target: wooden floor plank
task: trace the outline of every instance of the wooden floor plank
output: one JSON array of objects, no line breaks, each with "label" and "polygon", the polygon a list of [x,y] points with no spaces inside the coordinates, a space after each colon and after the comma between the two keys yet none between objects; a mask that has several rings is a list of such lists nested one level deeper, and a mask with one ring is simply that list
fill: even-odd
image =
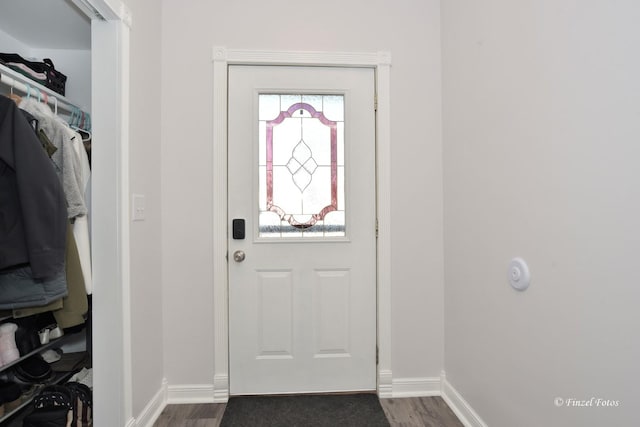
[{"label": "wooden floor plank", "polygon": [[153,427],[217,427],[221,420],[226,405],[222,404],[181,404],[179,405],[168,405],[163,411]]},{"label": "wooden floor plank", "polygon": [[381,404],[390,423],[394,427],[464,427],[441,397],[421,397],[419,398],[385,399],[381,399]]}]

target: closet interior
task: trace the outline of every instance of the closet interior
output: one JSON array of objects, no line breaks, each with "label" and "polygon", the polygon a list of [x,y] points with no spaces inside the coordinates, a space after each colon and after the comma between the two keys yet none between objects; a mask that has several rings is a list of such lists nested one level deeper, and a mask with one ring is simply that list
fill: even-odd
[{"label": "closet interior", "polygon": [[5,2],[0,13],[0,372],[0,426],[37,426],[70,414],[81,422],[91,419],[92,394],[91,313],[92,278],[91,265],[91,21],[68,0],[42,1],[22,0],[17,2]]}]

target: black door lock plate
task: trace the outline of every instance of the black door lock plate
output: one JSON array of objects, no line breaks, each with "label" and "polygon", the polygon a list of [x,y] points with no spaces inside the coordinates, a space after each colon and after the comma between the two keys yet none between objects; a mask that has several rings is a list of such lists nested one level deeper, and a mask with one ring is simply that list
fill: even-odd
[{"label": "black door lock plate", "polygon": [[245,220],[243,219],[233,219],[232,224],[232,236],[234,240],[241,240],[245,239]]}]

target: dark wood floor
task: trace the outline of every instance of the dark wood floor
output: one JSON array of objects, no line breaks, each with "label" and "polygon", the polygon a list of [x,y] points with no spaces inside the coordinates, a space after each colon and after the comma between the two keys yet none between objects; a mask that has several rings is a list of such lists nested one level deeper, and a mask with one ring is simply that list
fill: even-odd
[{"label": "dark wood floor", "polygon": [[[441,397],[422,397],[421,398],[381,399],[382,406],[392,427],[464,427]],[[153,427],[218,427],[225,409],[225,404],[186,404],[184,405],[168,405],[157,420]]]}]

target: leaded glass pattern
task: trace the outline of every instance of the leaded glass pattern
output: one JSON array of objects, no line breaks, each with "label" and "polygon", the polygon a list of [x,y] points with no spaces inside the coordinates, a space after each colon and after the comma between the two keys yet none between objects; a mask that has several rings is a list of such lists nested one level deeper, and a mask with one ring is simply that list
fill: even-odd
[{"label": "leaded glass pattern", "polygon": [[267,238],[292,237],[345,237],[344,178],[344,95],[260,94],[259,99],[259,236]]}]

